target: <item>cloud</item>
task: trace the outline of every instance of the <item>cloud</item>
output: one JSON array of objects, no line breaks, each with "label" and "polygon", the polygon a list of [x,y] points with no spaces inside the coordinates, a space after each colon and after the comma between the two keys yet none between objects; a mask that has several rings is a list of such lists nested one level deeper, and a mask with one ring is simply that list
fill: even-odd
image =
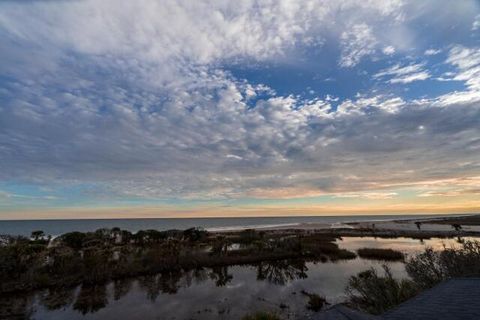
[{"label": "cloud", "polygon": [[395,49],[393,46],[388,46],[384,48],[383,48],[382,52],[387,55],[391,55],[395,53],[396,50]]},{"label": "cloud", "polygon": [[339,64],[343,67],[352,67],[358,64],[363,57],[374,53],[377,42],[376,38],[373,34],[372,29],[367,25],[363,23],[355,25],[349,30],[342,33],[341,38],[342,48],[342,52]]},{"label": "cloud", "polygon": [[381,71],[377,73],[372,77],[377,78],[391,78],[387,81],[393,84],[397,83],[406,84],[416,81],[420,81],[425,80],[431,77],[429,73],[424,69],[424,65],[420,64],[414,64],[403,66],[397,64],[389,68]]},{"label": "cloud", "polygon": [[458,71],[453,78],[455,80],[462,81],[466,83],[470,90],[480,91],[480,48],[468,48],[461,46],[454,46],[450,51],[448,57],[447,62],[457,67]]},{"label": "cloud", "polygon": [[436,55],[440,53],[442,51],[438,49],[427,49],[424,53],[424,55],[429,56]]},{"label": "cloud", "polygon": [[[173,197],[197,198],[208,197],[240,197],[261,189],[283,189],[312,190],[305,194],[375,189],[393,182],[427,180],[441,176],[448,177],[454,172],[471,173],[478,169],[479,132],[476,120],[480,115],[479,105],[463,104],[432,108],[435,101],[413,103],[397,98],[376,97],[353,100],[337,111],[326,101],[306,102],[293,97],[273,97],[248,105],[243,84],[223,78],[220,87],[208,89],[217,97],[213,99],[206,93],[180,92],[173,98],[165,101],[161,93],[143,88],[101,86],[84,88],[76,94],[52,93],[51,88],[43,87],[33,95],[28,87],[20,87],[3,110],[1,124],[2,162],[8,167],[0,173],[1,180],[20,179],[38,183],[89,184],[98,186],[90,193],[96,196],[103,193],[119,196],[154,198]],[[49,102],[49,107],[38,109],[36,101]],[[472,162],[466,167],[458,164],[459,155],[462,161]]]},{"label": "cloud", "polygon": [[[87,199],[216,199],[316,196],[323,194],[359,194],[363,190],[370,199],[378,196],[378,190],[392,185],[472,175],[479,170],[479,109],[476,76],[478,48],[458,46],[449,51],[448,63],[457,69],[454,78],[469,85],[469,90],[448,93],[432,99],[408,99],[394,93],[371,92],[356,98],[341,98],[334,94],[306,99],[300,95],[279,94],[267,85],[234,76],[227,66],[272,62],[292,66],[307,52],[322,49],[324,45],[337,54],[331,61],[355,73],[357,64],[392,46],[384,54],[403,54],[403,49],[389,42],[386,26],[399,27],[406,18],[403,1],[275,1],[271,2],[145,1],[130,2],[104,1],[0,3],[0,70],[2,74],[0,93],[0,181],[79,189]],[[407,83],[428,79],[431,75],[424,64],[395,65],[374,75],[391,83]],[[395,196],[389,190],[378,197]],[[319,41],[302,42],[307,36]]]},{"label": "cloud", "polygon": [[475,18],[475,19],[472,25],[472,31],[476,31],[476,30],[480,29],[480,15],[477,15]]},{"label": "cloud", "polygon": [[361,198],[371,200],[382,200],[391,199],[399,195],[395,192],[366,192],[364,193],[344,193],[336,194],[333,196],[340,198]]}]

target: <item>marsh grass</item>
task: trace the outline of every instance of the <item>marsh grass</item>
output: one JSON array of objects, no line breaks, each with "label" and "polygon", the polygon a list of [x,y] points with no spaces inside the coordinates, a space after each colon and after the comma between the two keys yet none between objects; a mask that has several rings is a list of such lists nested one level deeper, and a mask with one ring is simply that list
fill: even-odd
[{"label": "marsh grass", "polygon": [[358,255],[362,258],[367,259],[379,260],[388,261],[400,261],[404,259],[404,255],[402,252],[395,250],[391,249],[373,248],[362,248],[357,250]]}]

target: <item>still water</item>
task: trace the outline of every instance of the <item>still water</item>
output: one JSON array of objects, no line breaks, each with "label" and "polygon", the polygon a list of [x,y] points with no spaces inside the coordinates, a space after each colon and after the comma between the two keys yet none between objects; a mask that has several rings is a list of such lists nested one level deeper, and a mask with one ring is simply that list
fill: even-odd
[{"label": "still water", "polygon": [[[258,310],[273,310],[287,319],[294,319],[300,315],[307,315],[311,312],[306,309],[307,298],[301,290],[325,296],[330,303],[341,302],[345,297],[344,290],[350,276],[371,267],[381,270],[383,262],[374,261],[357,258],[352,260],[332,262],[278,261],[256,265],[209,268],[187,272],[165,274],[118,281],[92,287],[78,287],[69,289],[38,292],[34,294],[17,298],[4,299],[3,304],[8,305],[18,314],[26,314],[32,319],[193,319],[240,319],[247,313]],[[369,237],[359,238],[347,237],[338,241],[340,247],[353,250],[363,247],[395,248],[407,254],[414,254],[429,246],[439,249],[445,246],[457,245],[454,239],[432,239],[423,241],[406,238],[382,239]],[[395,262],[388,264],[397,278],[407,277],[403,263]]]}]

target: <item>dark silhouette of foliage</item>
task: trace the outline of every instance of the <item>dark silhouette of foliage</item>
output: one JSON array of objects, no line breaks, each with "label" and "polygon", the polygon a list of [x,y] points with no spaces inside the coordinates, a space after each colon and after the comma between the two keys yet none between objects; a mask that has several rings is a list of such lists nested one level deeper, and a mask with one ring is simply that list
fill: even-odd
[{"label": "dark silhouette of foliage", "polygon": [[73,309],[79,311],[84,315],[88,313],[94,313],[103,308],[108,304],[106,285],[101,285],[87,286],[83,285],[73,306]]},{"label": "dark silhouette of foliage", "polygon": [[228,269],[227,265],[222,267],[214,267],[212,268],[212,272],[209,274],[211,279],[215,281],[215,285],[218,287],[222,287],[228,284],[233,279],[232,275],[228,273]]},{"label": "dark silhouette of foliage", "polygon": [[86,237],[86,233],[76,232],[71,232],[65,234],[61,236],[61,241],[67,245],[68,246],[74,249],[81,249],[83,245],[83,241],[84,241]]},{"label": "dark silhouette of foliage", "polygon": [[257,267],[257,280],[266,280],[271,283],[279,285],[284,285],[289,282],[293,280],[299,279],[303,279],[307,277],[306,271],[308,270],[303,260],[279,260],[275,261],[270,261],[259,263]]},{"label": "dark silhouette of foliage", "polygon": [[416,294],[417,289],[412,281],[408,280],[400,280],[394,279],[388,266],[384,265],[384,275],[380,276],[374,268],[362,272],[350,278],[346,291],[351,303],[361,309],[373,314],[380,314],[410,298]]},{"label": "dark silhouette of foliage", "polygon": [[461,247],[444,248],[442,251],[435,251],[431,248],[427,248],[422,252],[411,257],[405,262],[405,267],[410,279],[406,279],[400,280],[394,279],[388,267],[384,266],[385,273],[384,276],[379,276],[375,269],[370,269],[350,278],[348,286],[346,290],[351,303],[359,308],[371,313],[378,314],[383,312],[414,296],[418,292],[432,287],[441,282],[447,279],[457,277],[476,277],[480,276],[480,242],[466,240],[461,242]]},{"label": "dark silhouette of foliage", "polygon": [[51,288],[42,293],[41,298],[41,304],[49,310],[57,310],[65,307],[72,304],[74,301],[75,296],[74,293],[75,288],[59,287],[55,289]]},{"label": "dark silhouette of foliage", "polygon": [[462,230],[462,228],[460,224],[455,224],[457,223],[453,224],[452,223],[452,228],[456,229],[454,230],[458,232]]},{"label": "dark silhouette of foliage", "polygon": [[443,251],[438,251],[428,248],[422,253],[412,257],[406,263],[406,270],[415,283],[422,288],[429,288],[444,280],[455,277],[480,276],[480,242],[476,241],[470,241],[466,240],[462,242],[460,247],[445,248]]},{"label": "dark silhouette of foliage", "polygon": [[391,261],[396,261],[403,260],[404,256],[402,252],[395,250],[391,249],[375,248],[362,248],[357,250],[358,255],[362,258],[378,260]]},{"label": "dark silhouette of foliage", "polygon": [[324,308],[324,306],[328,304],[326,300],[326,298],[314,293],[310,293],[306,291],[302,290],[301,293],[309,298],[307,305],[307,309],[317,312]]},{"label": "dark silhouette of foliage", "polygon": [[40,230],[35,230],[37,231],[32,231],[31,234],[31,238],[32,238],[36,241],[40,240],[41,238],[42,240],[45,235],[44,232]]}]

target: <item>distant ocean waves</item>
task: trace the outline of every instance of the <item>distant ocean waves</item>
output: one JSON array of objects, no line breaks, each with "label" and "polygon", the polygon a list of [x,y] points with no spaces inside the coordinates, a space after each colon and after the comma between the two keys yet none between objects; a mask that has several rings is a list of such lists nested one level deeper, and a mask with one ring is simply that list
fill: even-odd
[{"label": "distant ocean waves", "polygon": [[292,227],[292,228],[296,226],[302,225],[302,223],[280,223],[278,224],[270,224],[248,225],[226,226],[220,227],[216,227],[206,228],[207,231],[215,232],[218,231],[230,231],[248,229],[260,229],[279,228]]},{"label": "distant ocean waves", "polygon": [[[30,220],[0,221],[0,234],[22,235],[27,236],[34,230],[41,230],[48,234],[54,236],[73,231],[79,231],[83,232],[92,231],[102,228],[110,228],[117,227],[134,232],[140,230],[153,229],[160,230],[179,229],[181,230],[193,227],[200,227],[210,231],[224,231],[253,228],[281,228],[312,224],[329,226],[333,228],[343,226],[345,222],[376,221],[380,221],[402,219],[407,219],[413,217],[410,215],[354,215],[352,216],[281,217],[259,217],[237,218],[172,218],[132,219],[99,219],[65,220]],[[415,218],[419,218],[436,217],[431,215],[415,215]]]}]

